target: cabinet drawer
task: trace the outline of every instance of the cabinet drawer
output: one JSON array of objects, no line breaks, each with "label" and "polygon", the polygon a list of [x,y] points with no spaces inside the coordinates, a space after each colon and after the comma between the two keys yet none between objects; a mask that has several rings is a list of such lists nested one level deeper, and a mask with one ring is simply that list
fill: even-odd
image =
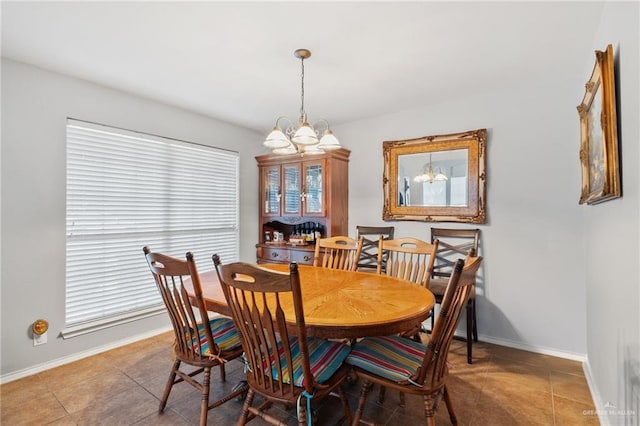
[{"label": "cabinet drawer", "polygon": [[290,260],[299,263],[297,264],[312,265],[313,263],[314,251],[295,250],[291,250],[290,255]]},{"label": "cabinet drawer", "polygon": [[288,249],[284,248],[285,249],[273,248],[263,248],[262,259],[266,262],[289,262],[290,258],[290,253]]}]

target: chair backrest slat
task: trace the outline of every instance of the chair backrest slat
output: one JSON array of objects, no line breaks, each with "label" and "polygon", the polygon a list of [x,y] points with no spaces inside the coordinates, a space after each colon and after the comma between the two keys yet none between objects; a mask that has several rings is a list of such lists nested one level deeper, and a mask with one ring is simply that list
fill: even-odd
[{"label": "chair backrest slat", "polygon": [[428,288],[432,272],[435,259],[435,254],[438,247],[438,242],[430,243],[414,238],[407,237],[389,240],[379,238],[379,244],[377,264],[377,273],[411,281]]},{"label": "chair backrest slat", "polygon": [[432,277],[449,277],[452,271],[456,260],[467,255],[472,248],[477,255],[481,254],[479,252],[480,228],[464,228],[460,229],[431,227],[431,241],[439,240],[439,244],[433,271]]},{"label": "chair backrest slat", "polygon": [[379,227],[375,226],[360,226],[356,226],[356,239],[358,240],[362,237],[364,237],[361,251],[357,266],[358,270],[373,271],[377,270],[377,258],[379,239],[382,235],[382,239],[394,239],[395,226],[383,226]]},{"label": "chair backrest slat", "polygon": [[355,271],[362,248],[364,237],[360,237],[360,239],[356,240],[346,236],[337,236],[321,239],[317,239],[315,248],[313,265],[333,269],[338,269]]}]

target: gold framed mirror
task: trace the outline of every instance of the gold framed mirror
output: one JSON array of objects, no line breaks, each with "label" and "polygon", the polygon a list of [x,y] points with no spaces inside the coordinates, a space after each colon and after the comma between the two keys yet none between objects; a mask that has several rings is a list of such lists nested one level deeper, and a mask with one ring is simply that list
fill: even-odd
[{"label": "gold framed mirror", "polygon": [[384,171],[383,176],[384,203],[383,212],[383,221],[410,220],[416,221],[486,223],[485,199],[486,189],[486,161],[485,157],[487,132],[485,128],[461,133],[423,137],[412,139],[383,142]]}]

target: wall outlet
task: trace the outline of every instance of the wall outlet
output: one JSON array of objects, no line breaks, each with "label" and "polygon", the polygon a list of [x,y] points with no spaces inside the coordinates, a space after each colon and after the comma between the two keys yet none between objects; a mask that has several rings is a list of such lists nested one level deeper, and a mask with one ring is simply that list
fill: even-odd
[{"label": "wall outlet", "polygon": [[42,333],[44,334],[38,335],[34,333],[33,336],[33,345],[36,346],[44,344],[48,343],[47,342],[47,332]]}]

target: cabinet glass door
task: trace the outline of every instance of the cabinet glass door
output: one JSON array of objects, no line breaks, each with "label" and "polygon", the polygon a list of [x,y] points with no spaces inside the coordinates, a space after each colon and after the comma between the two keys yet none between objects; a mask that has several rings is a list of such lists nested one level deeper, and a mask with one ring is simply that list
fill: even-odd
[{"label": "cabinet glass door", "polygon": [[283,165],[283,173],[284,181],[283,179],[284,193],[284,215],[300,215],[301,211],[300,207],[301,195],[301,174],[299,165]]},{"label": "cabinet glass door", "polygon": [[265,198],[264,203],[264,213],[267,214],[279,215],[280,211],[280,200],[281,196],[280,189],[280,167],[273,167],[264,169],[264,182],[265,188],[263,189]]},{"label": "cabinet glass door", "polygon": [[307,163],[304,165],[305,175],[305,214],[323,215],[324,211],[324,195],[323,188],[324,184],[323,179],[323,163]]}]

